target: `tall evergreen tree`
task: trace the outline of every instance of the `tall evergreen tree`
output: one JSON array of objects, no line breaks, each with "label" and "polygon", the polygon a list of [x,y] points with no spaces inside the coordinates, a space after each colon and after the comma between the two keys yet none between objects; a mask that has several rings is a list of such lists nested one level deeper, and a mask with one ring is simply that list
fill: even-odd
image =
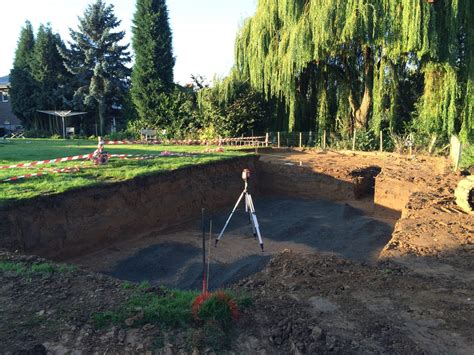
[{"label": "tall evergreen tree", "polygon": [[33,123],[33,118],[36,110],[35,103],[31,98],[35,94],[36,90],[35,82],[31,73],[31,67],[35,43],[34,35],[32,26],[30,22],[26,21],[25,25],[21,31],[14,59],[13,67],[10,73],[10,95],[13,113],[21,120],[24,127],[31,128]]},{"label": "tall evergreen tree", "polygon": [[123,46],[118,43],[126,36],[124,31],[113,32],[122,23],[115,17],[113,5],[108,5],[102,0],[97,0],[96,2],[88,6],[84,13],[83,17],[79,19],[78,31],[70,30],[72,40],[69,44],[71,49],[61,51],[67,70],[76,76],[76,88],[74,97],[77,108],[83,108],[96,110],[99,117],[100,134],[104,134],[107,114],[115,107],[122,105],[129,83],[130,69],[125,66],[131,60],[127,45]]},{"label": "tall evergreen tree", "polygon": [[173,90],[173,70],[175,62],[172,51],[172,33],[169,25],[168,12],[165,0],[137,0],[137,9],[134,16],[133,37],[132,43],[135,54],[135,63],[132,76],[132,97],[140,118],[144,120],[151,119],[158,126],[163,127],[166,123],[166,99],[165,95]]},{"label": "tall evergreen tree", "polygon": [[[33,96],[36,108],[41,110],[60,109],[64,108],[64,97],[67,84],[68,74],[63,64],[63,61],[58,48],[64,48],[64,44],[58,34],[54,34],[49,24],[45,26],[41,24],[37,33],[34,51],[31,66],[32,76],[36,83],[37,90]],[[53,133],[53,126],[57,131],[59,128],[55,121],[48,120],[50,132]],[[42,118],[36,126],[45,128],[44,121]]]}]

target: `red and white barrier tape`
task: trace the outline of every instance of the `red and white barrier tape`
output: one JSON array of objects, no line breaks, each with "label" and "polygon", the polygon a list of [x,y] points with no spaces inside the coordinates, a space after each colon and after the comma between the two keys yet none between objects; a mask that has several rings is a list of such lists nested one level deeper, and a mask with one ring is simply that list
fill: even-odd
[{"label": "red and white barrier tape", "polygon": [[136,144],[141,144],[141,142],[136,141],[118,140],[112,140],[114,141],[109,140],[104,142],[106,143],[104,144],[109,145],[119,145]]},{"label": "red and white barrier tape", "polygon": [[184,140],[171,139],[159,140],[154,140],[145,142],[143,141],[114,140],[105,141],[105,145],[116,145],[139,144],[163,144],[186,145],[221,145],[222,143],[235,142],[246,142],[250,143],[260,141],[258,142],[266,143],[266,141],[261,142],[261,139],[266,139],[266,136],[257,136],[253,137],[249,137],[227,138],[204,140],[190,140],[192,139]]},{"label": "red and white barrier tape", "polygon": [[[0,180],[0,182],[7,182],[47,175],[51,173],[67,173],[78,172],[82,167],[67,167],[63,168],[52,168],[46,171],[46,168],[39,168],[40,171],[36,173],[26,174],[10,177],[6,179]],[[140,160],[153,159],[166,156],[172,156],[187,157],[196,156],[196,153],[185,153],[164,151],[159,154],[153,155],[144,155],[122,154],[109,154],[109,157],[117,158],[121,159]],[[61,162],[92,158],[93,154],[85,155],[61,158],[50,160],[39,161],[14,165],[7,167],[14,168],[31,168],[43,164]]]},{"label": "red and white barrier tape", "polygon": [[47,164],[51,164],[70,161],[80,160],[85,159],[89,159],[91,158],[93,154],[86,154],[88,155],[68,156],[70,157],[59,158],[47,160],[36,161],[25,163],[21,163],[13,165],[0,166],[0,170],[1,169],[24,168]]},{"label": "red and white barrier tape", "polygon": [[195,153],[175,152],[165,151],[164,151],[159,154],[138,155],[132,154],[109,154],[109,157],[122,158],[122,159],[127,158],[139,158],[144,157],[151,158],[155,158],[167,156],[189,157],[198,155]]},{"label": "red and white barrier tape", "polygon": [[73,167],[75,168],[70,168],[52,169],[49,171],[43,171],[43,169],[39,169],[42,171],[35,173],[27,174],[10,177],[6,179],[0,180],[0,182],[7,182],[30,178],[34,177],[38,177],[51,174],[52,173],[67,173],[78,172],[80,169],[77,167]]}]

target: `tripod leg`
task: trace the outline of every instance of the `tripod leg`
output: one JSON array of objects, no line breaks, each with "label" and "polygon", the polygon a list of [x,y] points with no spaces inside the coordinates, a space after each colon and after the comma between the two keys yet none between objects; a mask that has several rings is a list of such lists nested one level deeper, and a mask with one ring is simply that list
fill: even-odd
[{"label": "tripod leg", "polygon": [[250,211],[251,209],[251,214],[253,222],[253,226],[254,226],[257,233],[258,238],[259,242],[262,252],[264,251],[264,247],[263,240],[261,235],[257,218],[256,213],[254,206],[253,201],[250,194],[248,196]]},{"label": "tripod leg", "polygon": [[251,198],[250,194],[247,193],[245,197],[246,199],[246,203],[249,208],[248,210],[249,216],[249,222],[251,225],[254,238],[257,238],[256,228],[255,227],[252,216],[251,199]]},{"label": "tripod leg", "polygon": [[231,219],[237,208],[245,193],[245,191],[243,191],[234,207],[225,224],[222,230],[219,235],[216,239],[215,241],[215,245],[217,248],[217,244],[222,237]]}]

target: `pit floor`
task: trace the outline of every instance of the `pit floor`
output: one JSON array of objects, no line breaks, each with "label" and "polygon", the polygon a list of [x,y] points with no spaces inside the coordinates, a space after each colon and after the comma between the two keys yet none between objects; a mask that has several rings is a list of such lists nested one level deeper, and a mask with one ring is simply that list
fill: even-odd
[{"label": "pit floor", "polygon": [[[232,219],[218,247],[214,247],[214,240],[222,228],[233,206],[229,207],[217,214],[209,217],[213,225],[213,238],[209,238],[209,224],[207,225],[206,246],[210,254],[209,288],[214,289],[228,285],[263,269],[273,255],[286,249],[305,254],[316,251],[336,254],[344,258],[370,263],[376,260],[379,253],[390,238],[399,215],[382,211],[374,206],[370,199],[337,203],[323,200],[307,200],[298,198],[276,197],[255,197],[254,202],[266,250],[262,253],[258,243],[253,236],[248,216],[244,211],[242,202]],[[202,233],[199,219],[172,231],[164,233],[151,233],[131,241],[126,241],[69,261],[94,271],[103,273],[122,279],[136,282],[147,281],[154,285],[161,284],[172,288],[189,289],[200,288],[202,280]]]}]

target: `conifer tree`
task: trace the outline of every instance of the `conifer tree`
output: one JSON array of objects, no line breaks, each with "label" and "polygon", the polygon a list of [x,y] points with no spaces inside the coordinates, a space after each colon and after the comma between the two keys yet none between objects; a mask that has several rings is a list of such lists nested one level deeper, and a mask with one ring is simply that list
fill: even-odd
[{"label": "conifer tree", "polygon": [[[64,44],[58,34],[54,34],[49,24],[40,26],[37,33],[31,67],[31,72],[36,84],[37,89],[32,97],[38,110],[64,109],[64,97],[67,84],[68,74],[63,64],[63,61],[58,48],[64,48]],[[53,131],[53,123],[56,127],[56,121],[49,119],[49,129],[52,134]],[[36,126],[44,128],[45,119],[41,119]],[[59,127],[54,128],[59,129]]]},{"label": "conifer tree", "polygon": [[132,97],[138,113],[141,120],[153,122],[157,126],[163,127],[166,123],[167,100],[165,96],[174,90],[173,77],[173,70],[175,62],[172,51],[172,33],[169,25],[168,12],[165,0],[137,0],[137,7],[133,22],[133,38],[132,43],[135,54],[135,63],[132,75]]},{"label": "conifer tree", "polygon": [[22,122],[24,128],[31,128],[32,126],[36,108],[34,102],[31,98],[36,92],[35,82],[31,73],[31,67],[35,43],[34,35],[32,26],[30,22],[26,21],[25,25],[21,30],[15,55],[13,67],[10,73],[10,96],[13,112]]},{"label": "conifer tree", "polygon": [[78,31],[70,30],[72,40],[69,44],[69,49],[60,51],[64,59],[64,63],[68,71],[75,75],[76,85],[74,96],[74,101],[79,109],[95,110],[99,117],[100,134],[104,134],[107,114],[112,108],[122,105],[128,86],[130,71],[125,65],[131,60],[127,45],[120,45],[119,42],[126,36],[124,31],[113,32],[122,22],[115,17],[113,5],[108,5],[102,0],[97,0],[85,10],[83,17],[79,18]]}]

